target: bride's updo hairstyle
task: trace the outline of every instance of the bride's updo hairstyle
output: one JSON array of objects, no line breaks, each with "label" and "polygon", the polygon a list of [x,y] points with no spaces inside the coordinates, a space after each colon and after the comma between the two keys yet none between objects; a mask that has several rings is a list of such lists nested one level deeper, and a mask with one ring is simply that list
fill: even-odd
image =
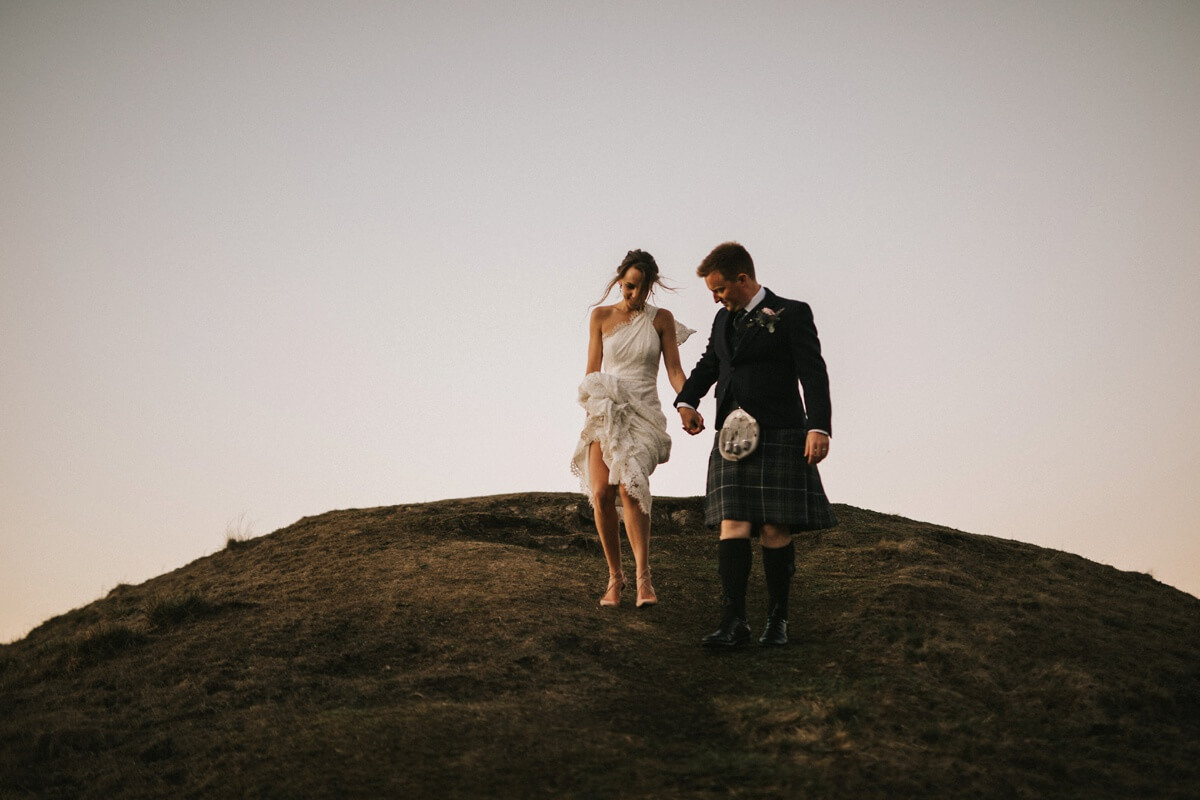
[{"label": "bride's updo hairstyle", "polygon": [[648,298],[657,286],[661,286],[669,291],[673,290],[662,281],[657,263],[652,255],[644,250],[629,250],[616,271],[616,276],[609,281],[602,295],[600,302],[607,298],[612,288],[620,282],[629,268],[636,267],[643,273],[642,289],[644,297]]}]

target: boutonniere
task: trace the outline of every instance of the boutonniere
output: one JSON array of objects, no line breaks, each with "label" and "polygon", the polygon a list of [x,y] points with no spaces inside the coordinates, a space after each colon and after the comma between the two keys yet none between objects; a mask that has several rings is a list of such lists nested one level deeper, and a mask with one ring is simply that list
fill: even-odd
[{"label": "boutonniere", "polygon": [[765,307],[756,311],[751,317],[750,324],[765,328],[769,333],[773,333],[776,325],[779,321],[783,312],[777,312],[769,308]]}]

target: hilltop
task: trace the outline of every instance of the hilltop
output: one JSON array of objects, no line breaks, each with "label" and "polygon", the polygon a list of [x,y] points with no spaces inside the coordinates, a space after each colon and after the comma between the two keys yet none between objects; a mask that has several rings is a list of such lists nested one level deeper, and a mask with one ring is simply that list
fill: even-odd
[{"label": "hilltop", "polygon": [[[46,622],[21,641],[0,647],[0,798],[253,798],[499,797],[1194,798],[1200,782],[1200,601],[1138,573],[1124,572],[1068,554],[842,505],[838,529],[799,539],[790,647],[711,654],[696,644],[716,623],[715,537],[703,528],[700,498],[656,498],[652,547],[659,607],[599,609],[605,571],[586,503],[575,494],[531,493],[325,513],[215,553],[138,586],[120,585],[105,598]],[[756,560],[748,602],[756,635],[762,624],[761,564]]]}]

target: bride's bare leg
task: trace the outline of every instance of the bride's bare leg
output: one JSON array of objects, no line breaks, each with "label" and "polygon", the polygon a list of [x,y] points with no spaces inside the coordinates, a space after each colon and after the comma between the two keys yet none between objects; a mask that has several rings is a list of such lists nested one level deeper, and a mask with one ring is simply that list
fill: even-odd
[{"label": "bride's bare leg", "polygon": [[636,565],[637,587],[637,598],[636,605],[639,607],[656,603],[657,599],[651,580],[649,561],[649,544],[651,521],[648,515],[644,513],[635,499],[629,496],[623,484],[620,488],[626,532],[629,539]]},{"label": "bride's bare leg", "polygon": [[622,569],[618,517],[615,504],[617,488],[609,483],[609,470],[603,459],[601,448],[598,442],[592,442],[589,448],[589,473],[595,522],[609,570],[609,582],[605,593],[600,601],[601,605],[614,606],[619,603],[620,591],[624,584]]}]

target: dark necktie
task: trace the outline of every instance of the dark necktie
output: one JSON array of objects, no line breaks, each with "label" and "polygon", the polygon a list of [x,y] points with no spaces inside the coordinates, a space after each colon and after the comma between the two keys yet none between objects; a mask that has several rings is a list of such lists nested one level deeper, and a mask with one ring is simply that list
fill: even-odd
[{"label": "dark necktie", "polygon": [[741,339],[746,330],[749,312],[745,309],[741,309],[734,313],[733,319],[734,337],[735,344]]}]

